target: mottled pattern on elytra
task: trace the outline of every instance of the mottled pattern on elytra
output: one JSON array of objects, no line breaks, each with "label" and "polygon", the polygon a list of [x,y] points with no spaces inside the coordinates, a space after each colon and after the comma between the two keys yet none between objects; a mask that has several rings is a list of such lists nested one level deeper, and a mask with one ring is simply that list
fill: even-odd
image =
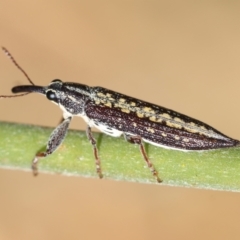
[{"label": "mottled pattern on elytra", "polygon": [[116,130],[132,134],[141,136],[145,141],[158,146],[187,150],[202,150],[222,148],[235,146],[239,144],[239,141],[228,137],[210,126],[200,121],[174,111],[169,109],[134,98],[100,87],[92,88],[90,90],[94,93],[91,100],[85,105],[85,112],[88,118],[99,124],[104,125]]}]

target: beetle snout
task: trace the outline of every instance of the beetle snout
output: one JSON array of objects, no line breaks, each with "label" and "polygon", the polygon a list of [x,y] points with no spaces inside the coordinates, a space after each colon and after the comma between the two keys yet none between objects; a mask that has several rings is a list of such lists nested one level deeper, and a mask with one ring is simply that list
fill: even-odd
[{"label": "beetle snout", "polygon": [[45,87],[38,86],[32,85],[19,85],[21,86],[16,86],[12,88],[12,92],[15,93],[33,92],[42,93],[40,94],[45,94]]}]

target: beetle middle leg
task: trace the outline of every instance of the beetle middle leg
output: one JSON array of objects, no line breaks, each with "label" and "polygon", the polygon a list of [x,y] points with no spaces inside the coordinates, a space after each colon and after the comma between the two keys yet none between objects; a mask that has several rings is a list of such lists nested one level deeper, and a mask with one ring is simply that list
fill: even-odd
[{"label": "beetle middle leg", "polygon": [[96,171],[99,177],[99,178],[103,178],[103,176],[101,168],[101,163],[98,153],[97,144],[96,146],[96,141],[93,136],[92,133],[91,128],[88,124],[86,131],[87,136],[89,140],[92,145],[94,154],[96,167]]},{"label": "beetle middle leg", "polygon": [[140,151],[144,159],[147,164],[147,165],[151,171],[153,175],[159,183],[163,181],[159,178],[157,170],[155,168],[148,157],[143,144],[142,139],[140,136],[127,134],[128,133],[124,133],[124,136],[127,141],[131,143],[139,145]]},{"label": "beetle middle leg", "polygon": [[51,134],[49,139],[48,142],[47,147],[45,152],[41,152],[37,153],[35,157],[32,162],[32,168],[34,176],[36,176],[38,173],[38,168],[37,166],[40,159],[45,157],[53,153],[60,145],[64,139],[66,135],[72,117],[68,117],[58,126],[54,130]]}]

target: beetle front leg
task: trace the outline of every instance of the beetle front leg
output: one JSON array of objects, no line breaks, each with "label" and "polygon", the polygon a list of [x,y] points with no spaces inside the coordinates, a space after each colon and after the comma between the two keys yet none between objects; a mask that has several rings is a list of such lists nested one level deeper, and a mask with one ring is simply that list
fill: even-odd
[{"label": "beetle front leg", "polygon": [[96,167],[96,171],[99,177],[99,178],[103,178],[103,176],[101,168],[101,163],[98,153],[97,144],[96,146],[96,141],[93,136],[92,133],[91,128],[88,124],[86,131],[87,136],[89,140],[92,145],[94,154]]},{"label": "beetle front leg", "polygon": [[140,151],[144,159],[147,164],[147,165],[151,171],[154,177],[156,177],[157,181],[157,182],[161,183],[163,181],[159,178],[157,170],[155,168],[149,159],[146,152],[143,144],[142,139],[140,136],[127,134],[128,133],[124,133],[124,136],[127,141],[131,143],[139,145]]},{"label": "beetle front leg", "polygon": [[64,139],[66,135],[72,117],[68,117],[56,128],[54,130],[51,134],[49,139],[48,142],[47,147],[45,152],[41,152],[37,153],[35,157],[32,162],[32,168],[34,176],[38,175],[38,168],[37,166],[40,159],[45,157],[53,153],[60,145]]}]

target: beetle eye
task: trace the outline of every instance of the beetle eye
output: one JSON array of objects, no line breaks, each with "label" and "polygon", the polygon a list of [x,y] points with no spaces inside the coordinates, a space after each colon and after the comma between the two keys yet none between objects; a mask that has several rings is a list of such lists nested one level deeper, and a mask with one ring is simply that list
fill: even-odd
[{"label": "beetle eye", "polygon": [[50,100],[56,100],[57,98],[57,97],[54,91],[49,90],[49,91],[46,92],[46,97]]}]

